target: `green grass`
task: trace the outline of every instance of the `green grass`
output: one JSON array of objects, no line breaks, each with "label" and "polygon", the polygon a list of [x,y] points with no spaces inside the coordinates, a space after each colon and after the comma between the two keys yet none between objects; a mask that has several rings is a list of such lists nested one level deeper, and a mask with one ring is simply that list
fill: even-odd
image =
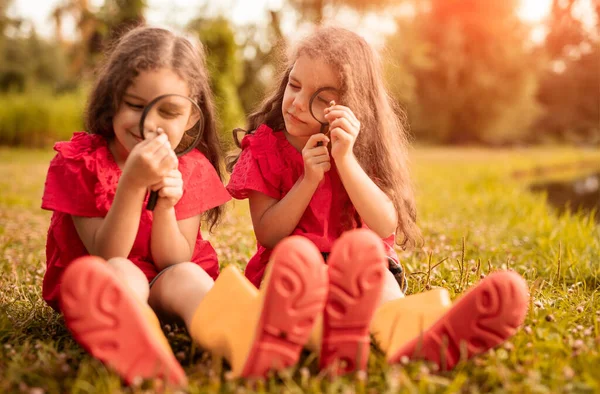
[{"label": "green grass", "polygon": [[[184,330],[175,326],[165,330],[190,379],[189,392],[342,392],[346,393],[439,392],[513,392],[517,393],[600,392],[600,227],[592,219],[581,214],[567,214],[559,217],[545,203],[543,196],[529,194],[526,183],[534,180],[535,168],[582,161],[600,163],[600,151],[561,148],[545,148],[510,150],[419,148],[413,153],[413,164],[418,193],[419,222],[425,235],[425,246],[422,250],[400,253],[411,276],[410,292],[419,292],[434,286],[446,286],[454,297],[479,280],[479,276],[500,268],[514,269],[525,277],[530,285],[532,301],[524,328],[506,344],[459,366],[451,372],[437,372],[428,364],[419,362],[388,367],[379,351],[374,350],[369,361],[368,377],[358,375],[330,381],[315,370],[315,356],[307,354],[296,369],[277,377],[253,384],[229,379],[221,363],[193,346]],[[44,244],[50,214],[39,209],[45,173],[52,151],[0,150],[0,325],[0,392],[139,392],[158,387],[149,382],[134,388],[122,387],[119,378],[85,353],[70,337],[61,320],[41,299],[41,283],[45,265]],[[246,202],[232,203],[222,226],[210,237],[223,264],[244,264],[255,249]],[[429,273],[428,262],[433,263],[444,261]],[[571,165],[565,171],[578,167]]]}]

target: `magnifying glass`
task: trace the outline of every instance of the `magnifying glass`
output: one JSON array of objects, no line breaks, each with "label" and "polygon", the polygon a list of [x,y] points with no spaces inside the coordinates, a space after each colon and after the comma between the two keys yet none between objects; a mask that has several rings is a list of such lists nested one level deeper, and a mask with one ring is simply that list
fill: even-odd
[{"label": "magnifying glass", "polygon": [[[162,129],[168,136],[179,135],[183,132],[181,140],[174,148],[175,153],[179,157],[186,154],[196,147],[200,140],[203,132],[204,119],[200,108],[197,103],[188,97],[176,94],[166,94],[153,99],[144,109],[142,113],[139,125],[141,136],[145,139],[149,137],[151,133],[156,133],[158,129]],[[149,210],[154,210],[158,197],[158,191],[151,191],[146,208]]]},{"label": "magnifying glass", "polygon": [[[332,87],[324,87],[317,90],[311,97],[309,104],[310,112],[313,118],[321,124],[320,132],[327,135],[329,131],[328,127],[329,123],[325,117],[326,113],[325,110],[330,107],[336,104],[336,100],[339,98],[339,94],[338,90]],[[318,146],[323,145],[319,141]]]}]

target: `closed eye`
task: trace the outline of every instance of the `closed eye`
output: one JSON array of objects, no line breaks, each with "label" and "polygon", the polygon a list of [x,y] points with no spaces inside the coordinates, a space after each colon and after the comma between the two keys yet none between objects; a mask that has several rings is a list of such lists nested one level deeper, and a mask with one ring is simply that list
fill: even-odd
[{"label": "closed eye", "polygon": [[135,104],[129,102],[125,102],[126,105],[131,108],[136,110],[140,110],[143,109],[144,106],[143,105]]},{"label": "closed eye", "polygon": [[320,96],[317,97],[319,101],[320,102],[325,105],[329,105],[329,103],[333,100],[328,100]]}]

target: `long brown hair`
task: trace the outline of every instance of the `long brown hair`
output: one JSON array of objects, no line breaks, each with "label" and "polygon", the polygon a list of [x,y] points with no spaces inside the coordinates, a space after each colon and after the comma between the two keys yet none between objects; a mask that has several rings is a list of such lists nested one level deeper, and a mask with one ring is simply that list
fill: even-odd
[{"label": "long brown hair", "polygon": [[[413,186],[410,177],[408,161],[408,131],[406,114],[389,95],[385,86],[380,59],[367,42],[356,34],[346,29],[335,27],[320,27],[312,34],[300,42],[280,74],[278,86],[261,104],[258,110],[248,117],[247,133],[252,133],[260,124],[265,124],[274,130],[283,130],[285,126],[282,111],[283,98],[290,72],[296,60],[303,55],[324,60],[340,77],[341,85],[341,103],[352,109],[361,124],[361,130],[354,146],[354,153],[362,167],[369,176],[391,199],[398,214],[397,240],[403,247],[413,246],[421,240],[421,234],[416,222],[416,207]],[[239,157],[239,152],[228,160],[227,168],[230,173]]]},{"label": "long brown hair", "polygon": [[[203,153],[210,162],[222,181],[223,179],[221,168],[223,153],[216,129],[214,102],[208,79],[204,50],[199,42],[195,45],[188,39],[161,28],[139,26],[126,33],[110,47],[104,61],[98,70],[97,77],[89,98],[85,118],[86,127],[89,133],[102,135],[108,140],[114,138],[113,119],[118,109],[126,90],[141,71],[167,68],[173,71],[188,84],[190,96],[199,106],[203,113],[204,123],[203,133],[197,149]],[[218,222],[224,207],[216,207],[206,212],[204,217],[208,222],[211,230]]]}]

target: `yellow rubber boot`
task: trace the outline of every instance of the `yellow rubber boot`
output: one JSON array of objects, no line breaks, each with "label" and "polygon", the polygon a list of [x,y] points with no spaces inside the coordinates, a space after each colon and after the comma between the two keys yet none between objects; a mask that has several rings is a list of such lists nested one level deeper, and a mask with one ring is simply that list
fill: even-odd
[{"label": "yellow rubber boot", "polygon": [[264,377],[270,370],[280,370],[296,364],[303,346],[307,343],[316,317],[323,309],[327,293],[327,272],[320,253],[314,244],[304,237],[296,236],[287,238],[280,242],[273,252],[267,275],[259,291],[235,267],[229,266],[223,271],[196,311],[190,329],[191,336],[197,343],[214,354],[225,357],[230,363],[234,377]]},{"label": "yellow rubber boot", "polygon": [[254,335],[250,327],[255,327],[259,316],[258,306],[258,290],[250,283],[236,267],[230,265],[223,270],[216,281],[199,306],[194,315],[190,329],[191,338],[205,349],[209,350],[215,355],[224,357],[230,362],[234,375],[239,376],[250,348],[250,343]]},{"label": "yellow rubber boot", "polygon": [[386,302],[377,309],[371,323],[370,329],[379,346],[386,354],[388,358],[396,352],[403,345],[418,336],[429,328],[451,308],[451,302],[447,289],[434,289],[429,291]]},{"label": "yellow rubber boot", "polygon": [[[423,302],[419,302],[420,308],[426,308],[428,313],[420,316],[423,322],[423,330],[415,330],[414,325],[406,322],[403,311],[402,321],[397,324],[386,352],[388,363],[401,362],[403,358],[416,359],[425,359],[434,363],[442,370],[452,369],[462,360],[467,360],[498,345],[516,333],[526,317],[529,300],[529,290],[526,281],[515,271],[497,271],[488,276],[461,296],[431,326],[432,317],[436,315],[435,308],[431,308]],[[402,324],[406,325],[411,331],[402,330]],[[406,342],[406,338],[412,334],[413,338]],[[405,308],[407,312],[411,309]]]},{"label": "yellow rubber boot", "polygon": [[322,344],[323,328],[323,316],[321,312],[316,319],[312,330],[310,334],[309,339],[305,347],[312,352],[314,352],[318,355],[320,352]]}]

